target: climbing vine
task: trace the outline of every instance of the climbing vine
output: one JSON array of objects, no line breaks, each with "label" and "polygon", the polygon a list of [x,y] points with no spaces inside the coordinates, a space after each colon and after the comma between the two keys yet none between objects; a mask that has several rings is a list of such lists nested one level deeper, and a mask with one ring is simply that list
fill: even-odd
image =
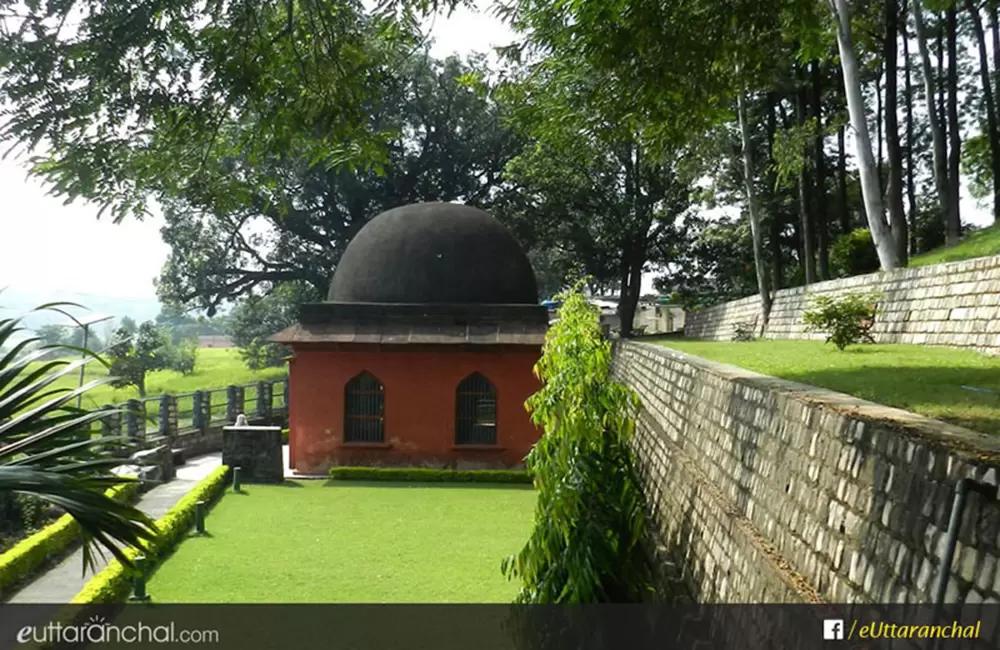
[{"label": "climbing vine", "polygon": [[542,357],[534,370],[544,386],[525,403],[534,422],[544,429],[543,436],[530,453],[525,463],[534,474],[538,497],[532,534],[523,550],[503,561],[503,574],[522,583],[517,602],[529,604],[641,602],[651,591],[650,569],[641,543],[646,529],[644,502],[629,441],[634,429],[633,413],[640,400],[631,390],[611,378],[612,345],[602,336],[597,309],[585,300],[582,281],[558,298],[563,303],[546,339]]}]

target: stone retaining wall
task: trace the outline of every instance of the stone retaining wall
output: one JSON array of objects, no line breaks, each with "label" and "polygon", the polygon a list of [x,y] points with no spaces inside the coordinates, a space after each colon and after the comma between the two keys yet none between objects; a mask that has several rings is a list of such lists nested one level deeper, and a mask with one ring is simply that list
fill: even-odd
[{"label": "stone retaining wall", "polygon": [[[1000,257],[991,257],[845,278],[776,292],[765,338],[810,338],[822,340],[826,335],[805,332],[801,321],[802,313],[812,305],[808,294],[842,294],[853,291],[882,293],[881,312],[872,331],[877,342],[924,344],[969,348],[990,354],[1000,353]],[[753,322],[760,312],[759,296],[755,296],[688,313],[686,317],[684,332],[687,337],[721,340],[731,340],[735,323]]]},{"label": "stone retaining wall", "polygon": [[[706,361],[652,344],[619,341],[615,351],[615,375],[638,392],[642,400],[636,444],[650,501],[659,565],[665,567],[663,592],[681,585],[689,598],[701,602],[930,603],[956,482],[965,476],[996,484],[1000,465],[1000,443],[995,438],[859,399]],[[970,494],[946,598],[947,602],[1000,602],[1000,507]]]}]

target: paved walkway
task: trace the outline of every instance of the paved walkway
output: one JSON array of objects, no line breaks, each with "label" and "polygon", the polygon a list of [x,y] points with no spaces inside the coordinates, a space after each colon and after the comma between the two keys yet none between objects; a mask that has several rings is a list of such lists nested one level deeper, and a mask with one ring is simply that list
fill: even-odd
[{"label": "paved walkway", "polygon": [[[5,602],[12,604],[31,603],[43,603],[58,604],[70,602],[92,577],[93,573],[82,574],[83,558],[82,550],[78,549],[58,564],[23,587]],[[187,460],[185,464],[177,467],[175,479],[157,486],[143,495],[137,503],[138,507],[155,520],[161,517],[201,480],[221,465],[221,453],[214,453]],[[104,549],[105,558],[95,557],[96,572],[104,568],[111,557]]]}]

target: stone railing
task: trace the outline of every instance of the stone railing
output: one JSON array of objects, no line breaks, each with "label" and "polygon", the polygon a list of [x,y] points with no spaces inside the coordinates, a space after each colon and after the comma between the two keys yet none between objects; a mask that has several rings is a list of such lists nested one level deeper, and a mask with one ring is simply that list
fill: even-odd
[{"label": "stone railing", "polygon": [[127,435],[135,441],[138,447],[151,447],[168,443],[173,450],[181,450],[188,456],[221,450],[222,442],[222,427],[234,423],[242,413],[250,424],[282,424],[288,421],[288,379],[278,379],[230,386],[221,388],[129,400],[125,403],[106,407],[112,411],[102,419],[102,430],[109,435]]},{"label": "stone railing", "polygon": [[950,569],[941,567],[957,484],[968,479],[996,487],[1000,470],[1000,439],[852,397],[719,364],[654,345],[621,341],[615,348],[615,376],[635,390],[642,400],[635,443],[651,512],[653,538],[664,592],[679,591],[700,602],[756,603],[930,603],[943,570],[946,603],[1000,603],[1000,509],[998,501],[970,492],[959,517],[954,558]]},{"label": "stone railing", "polygon": [[[824,339],[824,334],[806,332],[802,319],[803,312],[811,307],[811,295],[842,295],[850,292],[881,293],[880,312],[871,333],[877,342],[937,345],[968,348],[989,354],[1000,354],[1000,256],[984,258],[857,276],[778,291],[775,295],[765,338],[782,339]],[[753,322],[760,314],[760,298],[755,296],[691,312],[686,315],[684,332],[687,337],[717,340],[731,340],[736,324]]]}]

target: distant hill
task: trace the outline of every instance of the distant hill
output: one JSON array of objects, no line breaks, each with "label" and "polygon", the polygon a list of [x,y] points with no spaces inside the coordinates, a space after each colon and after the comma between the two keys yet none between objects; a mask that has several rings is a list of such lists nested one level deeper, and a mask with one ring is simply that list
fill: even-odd
[{"label": "distant hill", "polygon": [[[156,297],[140,298],[102,297],[97,295],[66,291],[31,292],[13,287],[9,287],[0,291],[0,318],[6,318],[24,316],[24,324],[32,329],[49,324],[57,324],[71,322],[65,316],[50,311],[29,313],[40,305],[53,302],[69,302],[78,304],[86,309],[66,308],[70,313],[80,316],[90,313],[115,316],[115,322],[128,315],[138,323],[156,318],[160,311],[160,305]],[[102,322],[98,327],[103,331],[108,325]],[[0,290],[4,286],[0,282]]]}]

